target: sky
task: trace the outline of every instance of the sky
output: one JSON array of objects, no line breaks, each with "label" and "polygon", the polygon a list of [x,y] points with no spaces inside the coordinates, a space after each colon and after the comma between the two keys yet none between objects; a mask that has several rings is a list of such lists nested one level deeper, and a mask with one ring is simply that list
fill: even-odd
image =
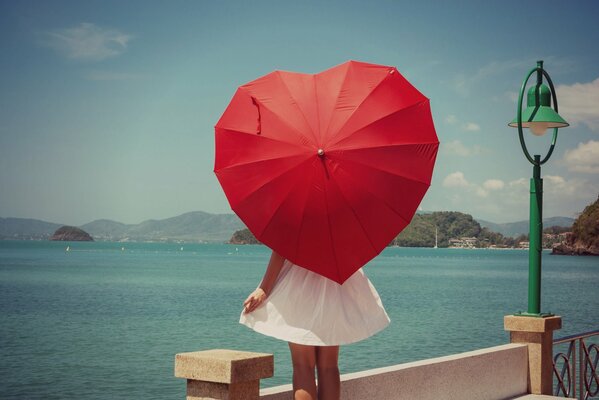
[{"label": "sky", "polygon": [[[541,170],[544,180],[544,216],[575,216],[599,196],[599,1],[450,1],[254,1],[0,1],[0,217],[34,218],[57,223],[80,225],[102,218],[128,223],[165,218],[196,210],[229,214],[230,208],[214,174],[214,127],[238,86],[277,69],[314,74],[351,59],[395,67],[430,100],[436,131],[441,143],[431,185],[419,208],[426,211],[462,211],[477,218],[501,223],[528,219],[529,181],[533,169],[521,150],[516,129],[506,126],[515,117],[518,93],[527,72],[542,60],[556,87],[560,114],[572,125],[559,131],[555,152]],[[546,154],[551,135],[537,138],[525,133],[531,154]]]}]

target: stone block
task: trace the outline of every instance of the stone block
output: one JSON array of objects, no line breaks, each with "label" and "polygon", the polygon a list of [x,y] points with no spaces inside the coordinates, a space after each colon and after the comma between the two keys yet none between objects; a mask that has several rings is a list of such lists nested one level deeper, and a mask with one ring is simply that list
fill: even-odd
[{"label": "stone block", "polygon": [[175,377],[202,381],[224,383],[234,383],[257,380],[270,377],[274,374],[274,359],[272,354],[239,351],[222,349],[215,349],[213,350],[200,351],[177,354],[175,360]]},{"label": "stone block", "polygon": [[541,333],[561,329],[562,325],[562,318],[558,316],[547,317],[543,318],[532,317],[512,315],[504,316],[504,328],[506,331],[531,332],[536,332]]}]

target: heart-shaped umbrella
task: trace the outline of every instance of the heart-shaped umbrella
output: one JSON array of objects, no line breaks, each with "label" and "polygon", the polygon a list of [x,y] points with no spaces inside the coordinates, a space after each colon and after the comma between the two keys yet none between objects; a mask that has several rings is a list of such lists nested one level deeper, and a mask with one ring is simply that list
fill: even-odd
[{"label": "heart-shaped umbrella", "polygon": [[257,239],[293,263],[341,283],[383,250],[411,220],[430,184],[439,142],[435,132],[428,99],[416,89],[393,67],[350,61],[314,75],[280,71],[273,72],[240,87],[215,127],[216,143],[215,172],[233,210],[244,222]]}]

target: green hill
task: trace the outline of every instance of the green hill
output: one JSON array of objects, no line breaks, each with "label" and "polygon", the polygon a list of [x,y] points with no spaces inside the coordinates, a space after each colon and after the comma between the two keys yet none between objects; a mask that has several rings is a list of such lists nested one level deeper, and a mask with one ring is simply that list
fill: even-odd
[{"label": "green hill", "polygon": [[[491,245],[502,246],[514,246],[514,239],[505,237],[500,234],[481,227],[479,223],[470,215],[458,212],[433,212],[424,214],[416,214],[410,224],[389,244],[404,247],[433,247],[435,243],[435,229],[437,229],[438,247],[450,247],[450,239],[475,238],[474,243],[475,247],[487,247]],[[228,243],[234,244],[255,244],[259,243],[248,229],[243,229],[235,232]]]},{"label": "green hill", "polygon": [[553,254],[582,255],[599,255],[599,196],[596,201],[586,207],[573,224],[571,233],[563,243],[556,245],[553,249]]},{"label": "green hill", "polygon": [[500,245],[506,245],[506,239],[501,234],[493,232],[481,227],[479,223],[470,215],[459,212],[453,212],[434,212],[426,214],[416,214],[409,225],[405,228],[391,244],[403,247],[433,247],[435,244],[435,230],[437,230],[437,243],[438,247],[449,247],[450,243],[450,239],[471,238],[476,238],[475,247],[486,247],[491,244]]}]

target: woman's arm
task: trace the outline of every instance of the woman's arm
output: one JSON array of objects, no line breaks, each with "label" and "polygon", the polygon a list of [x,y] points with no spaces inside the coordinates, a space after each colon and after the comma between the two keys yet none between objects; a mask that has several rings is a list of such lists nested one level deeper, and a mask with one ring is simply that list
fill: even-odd
[{"label": "woman's arm", "polygon": [[274,251],[273,251],[267,268],[265,274],[259,287],[250,294],[243,304],[244,306],[244,313],[249,313],[253,311],[263,303],[270,293],[278,277],[284,262],[284,258]]}]

